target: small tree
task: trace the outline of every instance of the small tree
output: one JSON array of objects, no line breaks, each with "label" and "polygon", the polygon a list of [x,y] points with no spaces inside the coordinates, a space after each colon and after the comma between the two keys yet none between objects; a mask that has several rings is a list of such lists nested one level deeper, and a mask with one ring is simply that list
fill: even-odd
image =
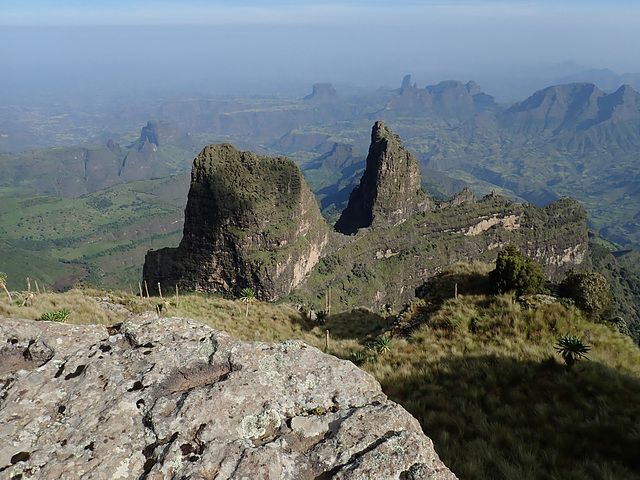
[{"label": "small tree", "polygon": [[12,302],[12,298],[6,286],[6,282],[7,274],[3,272],[0,272],[0,284],[6,293],[9,299],[10,304]]},{"label": "small tree", "polygon": [[574,335],[562,335],[560,339],[554,348],[559,352],[565,361],[566,365],[566,370],[570,371],[575,362],[583,358],[588,360],[586,355],[592,347],[584,344],[582,339]]},{"label": "small tree", "polygon": [[601,316],[609,311],[612,304],[612,296],[609,285],[605,277],[598,273],[594,272],[579,272],[572,269],[560,285],[559,292],[564,297],[571,298],[580,309],[591,316]]},{"label": "small tree", "polygon": [[509,245],[499,252],[496,261],[495,269],[488,274],[495,291],[499,293],[506,293],[514,290],[518,296],[526,294],[534,294],[543,291],[546,279],[539,264],[527,257],[523,257],[521,253],[515,245]]},{"label": "small tree", "polygon": [[245,316],[248,317],[249,305],[249,304],[255,300],[255,293],[253,289],[247,287],[242,290],[240,294],[241,302],[245,303],[246,307]]}]

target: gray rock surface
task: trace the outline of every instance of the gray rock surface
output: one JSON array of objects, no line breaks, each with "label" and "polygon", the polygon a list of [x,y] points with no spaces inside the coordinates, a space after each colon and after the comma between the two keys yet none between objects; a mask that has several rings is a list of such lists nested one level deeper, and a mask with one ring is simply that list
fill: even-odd
[{"label": "gray rock surface", "polygon": [[69,479],[333,479],[456,479],[434,452],[431,440],[424,435],[418,422],[400,406],[386,399],[374,377],[352,365],[295,340],[277,344],[240,341],[193,320],[178,318],[159,318],[150,313],[131,317],[119,327],[85,326],[0,318],[0,478]]}]

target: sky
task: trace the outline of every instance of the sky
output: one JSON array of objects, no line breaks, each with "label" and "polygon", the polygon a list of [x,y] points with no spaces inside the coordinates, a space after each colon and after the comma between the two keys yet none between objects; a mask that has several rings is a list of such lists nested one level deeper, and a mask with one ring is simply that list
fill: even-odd
[{"label": "sky", "polygon": [[495,74],[532,75],[567,61],[584,67],[609,68],[618,73],[640,72],[640,2],[627,0],[597,1],[551,1],[481,0],[427,1],[354,0],[346,2],[295,0],[163,1],[139,0],[0,0],[0,86],[5,96],[57,88],[70,92],[95,90],[132,93],[144,90],[182,89],[222,94],[273,92],[307,88],[317,81],[374,88],[386,84],[397,88],[405,74],[411,74],[420,87],[446,79],[473,80]]}]

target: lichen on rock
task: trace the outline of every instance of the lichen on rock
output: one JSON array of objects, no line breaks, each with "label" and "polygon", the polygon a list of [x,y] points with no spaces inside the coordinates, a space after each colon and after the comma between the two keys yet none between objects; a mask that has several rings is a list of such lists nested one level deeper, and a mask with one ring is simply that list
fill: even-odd
[{"label": "lichen on rock", "polygon": [[[356,478],[397,479],[418,462],[442,474],[439,479],[450,480],[457,478],[442,464],[416,419],[398,405],[388,400],[372,376],[347,361],[343,361],[297,341],[278,344],[240,341],[193,320],[178,318],[157,318],[152,313],[132,316],[119,327],[109,331],[103,325],[80,326],[4,318],[0,324],[0,385],[4,385],[0,405],[0,477],[46,479],[57,478],[216,478],[220,480],[235,478],[269,479],[292,478]],[[4,362],[31,347],[36,352],[36,344],[51,349],[30,368]],[[276,360],[270,373],[277,381],[265,381],[264,357]],[[69,375],[83,366],[79,375]],[[215,345],[213,350],[202,344]]]}]

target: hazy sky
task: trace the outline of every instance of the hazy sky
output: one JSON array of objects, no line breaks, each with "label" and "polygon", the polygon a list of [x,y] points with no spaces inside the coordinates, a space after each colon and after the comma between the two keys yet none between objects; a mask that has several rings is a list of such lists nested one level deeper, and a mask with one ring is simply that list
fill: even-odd
[{"label": "hazy sky", "polygon": [[353,0],[349,2],[231,0],[227,1],[75,0],[0,0],[0,85],[6,95],[47,84],[69,89],[146,89],[180,88],[223,93],[274,91],[325,81],[366,86],[399,85],[403,75],[410,72],[421,87],[431,82],[453,77],[465,81],[495,71],[527,71],[571,60],[586,67],[609,68],[619,73],[640,71],[640,3],[635,0],[591,1],[429,1]]}]

